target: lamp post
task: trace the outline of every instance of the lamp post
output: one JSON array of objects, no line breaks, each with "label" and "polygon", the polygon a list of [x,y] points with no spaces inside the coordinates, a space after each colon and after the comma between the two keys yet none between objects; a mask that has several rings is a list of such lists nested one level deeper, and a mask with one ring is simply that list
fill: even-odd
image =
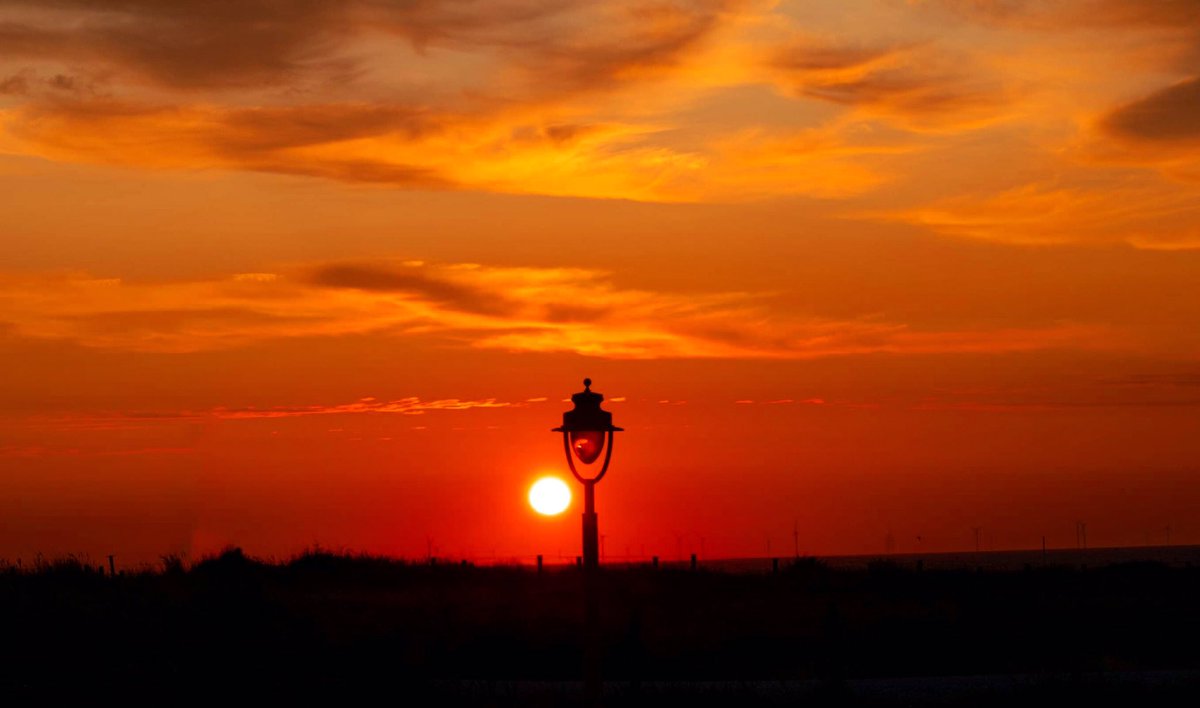
[{"label": "lamp post", "polygon": [[[565,455],[571,472],[584,487],[584,511],[582,519],[583,561],[585,570],[592,571],[599,567],[598,519],[595,509],[595,486],[607,472],[613,451],[614,433],[623,430],[612,425],[612,414],[601,409],[603,395],[590,390],[591,378],[584,378],[585,390],[572,395],[574,409],[563,414],[563,425],[552,430],[562,433]],[[590,466],[600,458],[602,453],[604,458],[598,472],[591,476],[585,476],[576,464],[576,458],[583,466]]]},{"label": "lamp post", "polygon": [[[592,705],[599,705],[603,693],[600,675],[599,594],[597,586],[599,562],[598,518],[595,509],[595,486],[606,473],[612,456],[614,433],[623,430],[612,425],[612,413],[600,409],[604,395],[590,391],[591,378],[584,378],[584,391],[572,395],[574,409],[564,413],[562,426],[552,430],[562,433],[564,452],[571,472],[584,487],[584,512],[582,518],[582,534],[585,606],[584,673],[585,694]],[[600,457],[602,453],[604,458],[598,472],[590,476],[584,474]],[[576,459],[583,466],[584,472],[576,465]]]}]

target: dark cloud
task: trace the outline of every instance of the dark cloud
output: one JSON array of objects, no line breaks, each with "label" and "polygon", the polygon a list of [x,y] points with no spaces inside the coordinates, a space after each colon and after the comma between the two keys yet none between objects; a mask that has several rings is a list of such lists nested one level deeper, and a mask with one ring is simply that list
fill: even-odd
[{"label": "dark cloud", "polygon": [[[1200,0],[924,0],[923,6],[946,12],[964,21],[989,26],[1063,35],[1078,32],[1102,32],[1108,36],[1099,50],[1117,56],[1121,51],[1122,42],[1133,42],[1137,52],[1123,60],[1122,72],[1130,62],[1147,63],[1169,71],[1193,72],[1200,61]],[[1148,33],[1154,33],[1151,43],[1143,41]]]},{"label": "dark cloud", "polygon": [[890,47],[879,47],[812,45],[798,45],[785,48],[777,53],[774,59],[774,65],[783,69],[809,72],[818,71],[841,70],[862,67],[870,63],[895,54],[897,50]]},{"label": "dark cloud", "polygon": [[1195,372],[1140,374],[1133,374],[1123,377],[1104,380],[1103,383],[1120,386],[1148,387],[1185,388],[1195,388],[1200,387],[1200,371]]},{"label": "dark cloud", "polygon": [[718,26],[723,13],[732,10],[737,4],[728,0],[701,0],[683,4],[647,3],[635,5],[625,23],[618,25],[620,31],[606,33],[595,29],[583,29],[572,36],[548,36],[536,53],[529,56],[525,65],[544,81],[563,87],[594,87],[610,84],[634,72],[667,67],[676,64],[686,51],[696,45]]},{"label": "dark cloud", "polygon": [[522,144],[530,144],[549,143],[556,146],[568,145],[596,132],[600,126],[590,125],[568,124],[556,124],[546,126],[524,125],[513,128],[509,136],[513,143]]},{"label": "dark cloud", "polygon": [[517,309],[516,305],[500,295],[477,288],[450,282],[430,276],[421,268],[391,269],[367,265],[336,264],[321,267],[312,273],[312,282],[325,287],[346,288],[377,292],[393,292],[407,295],[458,311],[494,316],[510,315]]},{"label": "dark cloud", "polygon": [[921,44],[876,47],[800,44],[777,51],[771,61],[772,67],[781,72],[798,96],[871,109],[877,114],[901,119],[913,124],[952,124],[960,120],[975,121],[1000,111],[1008,97],[999,83],[932,46]]},{"label": "dark cloud", "polygon": [[549,304],[544,309],[544,318],[547,322],[556,323],[567,323],[596,322],[604,319],[611,315],[613,311],[609,308],[578,304]]},{"label": "dark cloud", "polygon": [[1143,98],[1116,109],[1103,119],[1102,125],[1106,131],[1117,137],[1156,142],[1195,141],[1200,140],[1200,76],[1162,89]]},{"label": "dark cloud", "polygon": [[635,71],[672,66],[684,52],[715,30],[724,15],[737,10],[745,0],[686,0],[675,2],[644,0],[615,4],[583,0],[419,0],[412,2],[386,1],[363,1],[361,17],[370,18],[370,26],[408,38],[415,46],[440,45],[462,48],[489,47],[500,51],[513,66],[528,72],[535,83],[547,90],[600,88]]},{"label": "dark cloud", "polygon": [[545,127],[542,132],[545,137],[556,143],[563,143],[572,141],[577,138],[587,134],[593,130],[592,126],[580,125],[554,125]]},{"label": "dark cloud", "polygon": [[[10,21],[0,26],[0,56],[113,63],[155,81],[184,88],[268,84],[288,79],[311,62],[326,56],[335,45],[337,36],[348,31],[345,5],[329,0],[81,0],[0,0],[0,9],[24,11],[25,21]],[[36,21],[28,15],[32,11],[55,18],[55,22]]]},{"label": "dark cloud", "polygon": [[47,81],[47,84],[54,89],[65,91],[75,91],[79,89],[78,82],[75,77],[60,74],[56,74]]},{"label": "dark cloud", "polygon": [[551,25],[557,24],[561,30],[568,21],[570,13],[585,4],[575,0],[359,0],[356,8],[359,18],[367,24],[407,38],[420,48],[433,44],[456,45],[483,45],[521,47],[541,41]]},{"label": "dark cloud", "polygon": [[274,150],[391,134],[408,139],[420,138],[439,131],[449,119],[419,108],[363,104],[342,104],[272,108],[257,108],[234,110],[224,113],[220,131],[214,134],[214,147],[240,155],[249,152]]},{"label": "dark cloud", "polygon": [[1052,30],[1066,30],[1076,27],[1123,27],[1135,25],[1192,28],[1200,27],[1200,0],[935,0],[925,3],[945,10],[967,19],[997,24]]},{"label": "dark cloud", "polygon": [[109,100],[47,100],[23,110],[8,127],[11,134],[36,143],[79,151],[78,135],[93,135],[99,146],[83,150],[100,159],[121,159],[125,146],[138,146],[149,141],[162,146],[164,160],[173,150],[185,155],[203,154],[206,162],[255,171],[321,177],[340,181],[450,190],[456,186],[433,169],[380,160],[326,156],[316,159],[302,159],[288,153],[290,149],[328,145],[344,141],[385,136],[400,141],[419,140],[461,119],[420,109],[400,106],[357,104],[327,105],[268,108],[233,108],[196,113],[191,109],[141,105]]},{"label": "dark cloud", "polygon": [[28,77],[22,74],[16,74],[0,79],[0,95],[25,95],[29,89],[29,82]]},{"label": "dark cloud", "polygon": [[350,288],[373,292],[400,293],[445,308],[467,313],[499,317],[528,317],[555,324],[594,323],[608,318],[612,313],[611,308],[590,304],[549,301],[545,302],[518,302],[507,296],[500,288],[451,282],[425,267],[407,267],[400,269],[364,264],[331,264],[320,267],[311,273],[311,282],[324,287]]},{"label": "dark cloud", "polygon": [[934,76],[924,77],[902,70],[883,72],[857,80],[803,87],[801,91],[805,96],[847,105],[862,105],[879,107],[913,115],[956,114],[965,111],[974,112],[1000,105],[997,92],[949,77]]},{"label": "dark cloud", "polygon": [[25,70],[0,79],[0,95],[25,96],[35,95],[48,96],[77,95],[89,95],[95,92],[91,81],[77,76],[58,73],[47,77],[38,75],[34,72]]},{"label": "dark cloud", "polygon": [[77,323],[81,332],[92,334],[98,333],[105,334],[113,332],[167,334],[227,327],[231,325],[267,326],[286,323],[319,322],[321,318],[298,316],[285,316],[257,311],[253,309],[240,307],[203,307],[191,309],[120,310],[62,317]]},{"label": "dark cloud", "polygon": [[405,38],[418,49],[434,46],[495,49],[548,84],[592,88],[617,78],[630,70],[672,64],[680,53],[708,33],[736,0],[696,0],[674,3],[641,0],[608,12],[602,4],[579,0],[108,0],[0,0],[0,9],[13,11],[16,17],[0,22],[0,57],[106,64],[164,86],[187,89],[293,84],[299,78],[323,71],[346,71],[350,60],[338,54],[354,39],[372,34],[388,34]]},{"label": "dark cloud", "polygon": [[240,168],[262,172],[322,178],[351,183],[384,185],[400,188],[444,190],[453,190],[459,186],[433,170],[427,168],[362,160],[321,160],[303,161],[280,158],[273,160],[254,160],[241,163]]}]

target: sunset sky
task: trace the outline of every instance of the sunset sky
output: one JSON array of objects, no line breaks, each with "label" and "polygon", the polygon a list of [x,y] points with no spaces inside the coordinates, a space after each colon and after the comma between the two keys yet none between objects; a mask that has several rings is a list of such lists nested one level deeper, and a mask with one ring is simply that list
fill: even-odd
[{"label": "sunset sky", "polygon": [[795,523],[803,554],[880,553],[890,533],[899,552],[973,549],[977,526],[988,549],[1075,546],[1075,522],[1086,521],[1090,546],[1132,544],[1200,541],[1200,8],[1197,0],[630,0],[0,0],[0,559],[78,553],[142,563],[172,552],[196,557],[234,543],[257,555],[285,556],[313,545],[377,553],[492,558],[572,557],[579,552],[579,500],[560,518],[535,515],[525,500],[530,483],[545,473],[568,475],[553,428],[588,375],[621,426],[610,472],[597,491],[606,555],[791,555]]}]

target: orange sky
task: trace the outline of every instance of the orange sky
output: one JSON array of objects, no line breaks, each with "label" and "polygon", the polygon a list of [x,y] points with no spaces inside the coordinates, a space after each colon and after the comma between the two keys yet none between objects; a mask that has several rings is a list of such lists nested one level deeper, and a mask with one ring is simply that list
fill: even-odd
[{"label": "orange sky", "polygon": [[1200,539],[1200,3],[1190,0],[914,0],[569,2],[565,0],[279,1],[0,0],[0,558],[115,553],[133,563],[177,551],[195,556],[234,542],[257,554],[287,555],[312,544],[374,552],[501,557],[578,554],[578,504],[555,520],[533,515],[524,498],[541,472],[566,473],[552,428],[587,374],[625,429],[597,501],[608,555],[791,553],[794,522],[806,553],[882,552],[889,532],[898,551],[971,549],[979,526],[987,548],[1074,545],[1074,522],[1086,520],[1090,545],[1123,545]]}]

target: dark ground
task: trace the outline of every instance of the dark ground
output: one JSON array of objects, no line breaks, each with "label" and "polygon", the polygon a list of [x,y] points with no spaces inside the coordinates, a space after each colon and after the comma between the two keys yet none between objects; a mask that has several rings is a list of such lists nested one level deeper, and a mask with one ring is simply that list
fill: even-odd
[{"label": "dark ground", "polygon": [[[1067,705],[1119,701],[1127,705],[1198,705],[1200,698],[1200,569],[1143,562],[1092,568],[1032,567],[1016,571],[934,570],[878,563],[864,569],[833,569],[818,561],[802,559],[765,574],[638,568],[607,569],[600,575],[606,704],[665,705]],[[542,706],[579,703],[582,620],[582,574],[573,568],[549,570],[412,565],[390,560],[310,553],[285,564],[260,564],[235,550],[192,566],[108,577],[77,561],[59,561],[31,569],[0,568],[0,700],[52,704],[71,699],[174,704],[238,700],[356,703],[377,695],[388,704]]]}]

